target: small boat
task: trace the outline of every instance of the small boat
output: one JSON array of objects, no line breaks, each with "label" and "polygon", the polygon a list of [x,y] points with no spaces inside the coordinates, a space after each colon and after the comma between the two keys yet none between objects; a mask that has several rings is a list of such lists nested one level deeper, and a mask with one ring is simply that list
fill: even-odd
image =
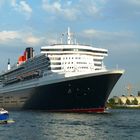
[{"label": "small boat", "polygon": [[8,123],[9,115],[8,111],[2,108],[0,108],[0,124]]}]

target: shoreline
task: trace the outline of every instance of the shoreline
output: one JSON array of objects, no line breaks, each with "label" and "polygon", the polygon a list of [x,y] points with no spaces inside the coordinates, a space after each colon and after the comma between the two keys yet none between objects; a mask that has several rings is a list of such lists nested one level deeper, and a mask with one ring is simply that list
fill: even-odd
[{"label": "shoreline", "polygon": [[107,106],[107,108],[112,109],[140,109],[140,105],[111,105]]}]

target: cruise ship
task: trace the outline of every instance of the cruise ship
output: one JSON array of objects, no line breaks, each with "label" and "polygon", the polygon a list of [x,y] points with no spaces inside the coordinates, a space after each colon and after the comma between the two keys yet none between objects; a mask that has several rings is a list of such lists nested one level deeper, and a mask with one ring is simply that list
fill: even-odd
[{"label": "cruise ship", "polygon": [[106,102],[113,88],[125,70],[114,69],[116,70],[108,70],[105,66],[103,62],[104,57],[108,56],[108,50],[100,48],[96,48],[89,45],[83,45],[76,42],[73,38],[69,27],[67,33],[67,40],[64,44],[61,38],[61,43],[54,44],[41,47],[40,54],[34,56],[34,50],[30,47],[25,49],[23,55],[19,57],[17,63],[11,67],[9,60],[8,63],[8,69],[0,74],[0,107],[7,109],[14,109],[19,110],[23,109],[36,110],[43,110],[51,112],[80,112],[84,113],[89,112],[104,112],[105,108]]}]

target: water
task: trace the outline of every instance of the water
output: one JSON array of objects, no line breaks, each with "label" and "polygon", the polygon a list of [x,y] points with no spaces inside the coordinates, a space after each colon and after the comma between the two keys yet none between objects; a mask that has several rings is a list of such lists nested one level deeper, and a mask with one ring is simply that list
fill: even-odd
[{"label": "water", "polygon": [[38,111],[11,111],[10,114],[10,118],[14,119],[15,123],[10,124],[6,124],[0,125],[0,140],[120,140],[139,140],[140,138],[140,110],[123,110],[117,109],[119,110],[109,110],[109,112],[104,114],[84,114],[62,113],[50,113]]}]

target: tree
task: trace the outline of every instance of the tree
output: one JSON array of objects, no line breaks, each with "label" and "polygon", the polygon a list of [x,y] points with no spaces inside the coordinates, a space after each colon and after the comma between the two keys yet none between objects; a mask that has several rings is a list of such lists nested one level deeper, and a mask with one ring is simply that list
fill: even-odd
[{"label": "tree", "polygon": [[119,99],[118,102],[119,105],[123,105],[123,103],[121,99]]},{"label": "tree", "polygon": [[115,103],[115,99],[114,98],[110,98],[109,100],[109,104],[112,105],[116,104]]},{"label": "tree", "polygon": [[126,101],[126,105],[131,105],[131,102],[128,98]]},{"label": "tree", "polygon": [[134,105],[138,105],[138,102],[136,98],[132,101],[133,106]]}]

